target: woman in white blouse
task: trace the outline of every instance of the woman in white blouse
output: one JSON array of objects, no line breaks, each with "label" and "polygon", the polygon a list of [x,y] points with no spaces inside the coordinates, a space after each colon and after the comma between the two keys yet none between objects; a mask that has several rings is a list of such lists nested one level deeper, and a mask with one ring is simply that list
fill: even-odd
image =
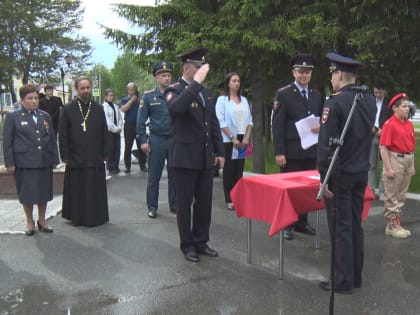
[{"label": "woman in white blouse", "polygon": [[105,93],[105,99],[103,103],[103,107],[104,109],[109,133],[112,140],[112,153],[111,158],[106,164],[108,170],[110,174],[116,174],[120,172],[119,165],[120,158],[121,140],[121,135],[120,135],[123,125],[123,119],[121,114],[120,109],[117,105],[113,103],[114,97],[113,90],[107,89]]},{"label": "woman in white blouse", "polygon": [[225,201],[228,205],[228,210],[234,210],[234,206],[230,197],[230,191],[236,183],[242,176],[244,167],[245,159],[232,159],[233,146],[237,149],[244,149],[250,142],[250,136],[253,123],[249,104],[246,98],[240,94],[241,87],[239,74],[235,72],[230,72],[226,77],[224,83],[224,89],[225,95],[218,97],[216,105],[216,113],[219,121],[225,149],[225,163],[223,169],[223,181]]}]

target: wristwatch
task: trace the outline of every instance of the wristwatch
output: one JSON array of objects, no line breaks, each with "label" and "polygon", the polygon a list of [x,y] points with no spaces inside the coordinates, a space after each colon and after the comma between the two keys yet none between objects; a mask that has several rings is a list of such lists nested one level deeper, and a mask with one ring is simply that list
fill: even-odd
[{"label": "wristwatch", "polygon": [[230,134],[229,137],[232,141],[234,137],[233,134]]}]

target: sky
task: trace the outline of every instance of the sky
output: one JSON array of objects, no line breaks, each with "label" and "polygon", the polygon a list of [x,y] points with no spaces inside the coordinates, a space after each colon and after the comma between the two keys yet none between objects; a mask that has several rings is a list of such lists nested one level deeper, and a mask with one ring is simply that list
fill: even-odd
[{"label": "sky", "polygon": [[99,5],[97,0],[82,0],[83,4],[81,5],[85,8],[84,17],[82,23],[82,28],[79,34],[90,39],[93,48],[92,59],[92,63],[99,63],[104,65],[110,69],[112,68],[116,59],[122,52],[110,40],[105,38],[100,27],[97,23],[100,23],[111,28],[118,28],[127,32],[137,34],[138,32],[138,28],[131,26],[125,19],[118,18],[117,14],[111,11],[111,4],[118,3],[123,3],[141,5],[154,5],[156,0],[101,0]]}]

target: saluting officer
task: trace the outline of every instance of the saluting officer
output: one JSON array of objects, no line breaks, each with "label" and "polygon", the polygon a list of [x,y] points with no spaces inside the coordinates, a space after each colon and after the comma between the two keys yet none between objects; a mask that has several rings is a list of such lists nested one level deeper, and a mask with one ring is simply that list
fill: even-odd
[{"label": "saluting officer", "polygon": [[[157,217],[159,191],[159,183],[165,163],[168,157],[170,126],[171,123],[165,98],[163,93],[165,89],[171,82],[172,65],[164,60],[155,64],[152,72],[158,84],[157,88],[144,93],[137,118],[137,135],[141,144],[141,150],[145,153],[149,155],[149,169],[147,191],[146,195],[148,211],[148,215],[151,219]],[[171,168],[167,165],[168,185],[168,198],[170,211],[174,213],[176,212],[175,190]],[[149,118],[149,124],[150,138],[146,133],[146,123]]]},{"label": "saluting officer", "polygon": [[[376,112],[375,99],[372,95],[366,93],[356,106],[340,151],[336,169],[329,181],[325,196],[326,209],[331,242],[335,242],[336,246],[335,265],[336,293],[351,293],[353,288],[360,288],[362,284],[362,273],[364,253],[364,239],[361,218],[363,208],[364,196],[368,178],[370,148],[373,136],[372,131],[375,121]],[[363,64],[353,59],[333,53],[328,53],[327,57],[331,62],[330,70],[332,87],[334,92],[327,100],[322,112],[318,144],[318,158],[320,175],[323,182],[330,163],[330,159],[334,149],[330,145],[330,138],[340,138],[356,94],[354,87],[359,67]],[[336,205],[336,235],[331,235],[331,228],[333,221],[332,210]],[[328,281],[320,283],[321,289],[331,290],[331,285]]]},{"label": "saluting officer", "polygon": [[[209,64],[205,63],[204,57],[207,53],[207,48],[198,48],[176,56],[182,60],[182,77],[177,82],[166,89],[165,93],[172,124],[171,133],[171,142],[169,154],[169,164],[173,169],[176,188],[177,208],[177,220],[180,237],[180,247],[186,259],[193,262],[199,262],[199,254],[213,257],[218,256],[217,252],[208,246],[211,217],[213,178],[213,167],[217,160],[222,169],[224,162],[224,150],[218,121],[215,111],[215,99],[210,90],[202,85],[209,70]],[[191,218],[191,206],[193,202],[192,221]]]},{"label": "saluting officer", "polygon": [[[290,65],[294,79],[294,82],[277,90],[274,101],[272,125],[275,158],[276,164],[280,166],[281,172],[291,172],[316,169],[316,145],[304,150],[301,145],[301,141],[295,123],[298,121],[311,115],[320,116],[323,104],[321,93],[316,89],[309,87],[309,84],[314,66],[314,59],[311,54],[299,54],[290,59]],[[284,230],[284,237],[288,240],[293,240],[293,226],[295,231],[311,235],[315,235],[315,229],[308,222],[308,214],[299,215],[298,221]],[[315,127],[311,132],[318,133],[319,127]]]}]

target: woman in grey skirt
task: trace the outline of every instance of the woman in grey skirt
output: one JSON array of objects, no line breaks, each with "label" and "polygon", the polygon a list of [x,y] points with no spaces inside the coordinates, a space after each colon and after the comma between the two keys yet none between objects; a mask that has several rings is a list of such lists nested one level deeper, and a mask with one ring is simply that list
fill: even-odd
[{"label": "woman in grey skirt", "polygon": [[26,217],[26,235],[31,236],[35,233],[35,222],[33,218],[33,205],[37,203],[38,209],[38,219],[37,223],[39,231],[49,233],[53,232],[52,228],[48,226],[45,217],[47,202],[52,200],[53,194],[52,182],[53,176],[53,169],[59,163],[56,139],[51,119],[48,113],[38,109],[39,103],[38,91],[34,85],[28,84],[23,86],[19,89],[19,93],[21,100],[22,108],[6,115],[3,132],[4,159],[7,171],[14,175],[19,199],[24,209]]}]

